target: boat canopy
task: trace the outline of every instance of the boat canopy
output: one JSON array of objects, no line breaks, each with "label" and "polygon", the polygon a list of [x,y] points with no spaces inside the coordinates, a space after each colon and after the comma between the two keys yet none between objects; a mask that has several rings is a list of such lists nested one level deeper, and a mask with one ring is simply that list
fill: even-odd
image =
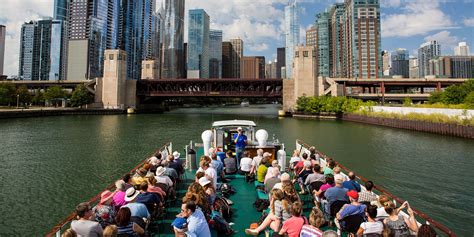
[{"label": "boat canopy", "polygon": [[212,127],[216,128],[217,127],[224,127],[233,126],[237,127],[239,126],[252,127],[256,127],[256,126],[255,122],[247,120],[224,120],[222,121],[217,121],[212,124]]}]

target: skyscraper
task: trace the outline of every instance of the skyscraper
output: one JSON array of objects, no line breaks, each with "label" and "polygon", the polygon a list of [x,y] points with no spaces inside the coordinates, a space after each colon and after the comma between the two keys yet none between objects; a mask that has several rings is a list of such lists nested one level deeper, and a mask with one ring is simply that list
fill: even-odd
[{"label": "skyscraper", "polygon": [[346,36],[344,33],[345,15],[344,17],[345,7],[343,3],[337,3],[331,7],[329,12],[330,22],[330,39],[331,51],[330,58],[331,62],[330,67],[330,71],[329,73],[331,77],[346,77],[347,71],[345,66],[347,65],[347,55],[346,51],[344,47],[344,41],[346,40]]},{"label": "skyscraper", "polygon": [[383,76],[390,76],[390,54],[387,50],[383,50],[381,54],[382,60],[382,64]]},{"label": "skyscraper", "polygon": [[292,72],[294,53],[295,48],[299,43],[300,32],[299,9],[297,5],[296,0],[288,2],[290,3],[285,7],[285,26],[286,48],[286,77],[290,79],[292,78]]},{"label": "skyscraper", "polygon": [[306,46],[316,46],[317,44],[317,28],[314,26],[311,27],[311,28],[306,31]]},{"label": "skyscraper", "polygon": [[331,36],[330,32],[330,28],[331,24],[330,23],[329,13],[326,9],[326,11],[318,14],[316,22],[318,33],[318,41],[317,45],[318,55],[318,64],[317,71],[319,76],[328,77],[330,76],[331,67],[332,63],[331,59],[332,51],[332,44],[330,36]]},{"label": "skyscraper", "polygon": [[50,18],[44,18],[36,21],[32,21],[22,24],[20,46],[19,71],[20,78],[24,80],[65,80],[65,68],[63,62],[65,59],[65,49],[63,48],[66,34],[66,27],[63,21]]},{"label": "skyscraper", "polygon": [[222,42],[222,78],[231,78],[233,77],[232,62],[232,44],[229,42]]},{"label": "skyscraper", "polygon": [[241,78],[250,79],[264,79],[265,77],[265,57],[261,56],[251,56],[249,57],[242,57],[241,71],[240,76],[241,74]]},{"label": "skyscraper", "polygon": [[68,0],[54,0],[54,19],[57,20],[61,20],[66,21],[67,19],[67,13],[68,15],[67,8]]},{"label": "skyscraper", "polygon": [[419,74],[418,59],[414,57],[410,57],[409,60],[409,78],[419,78]]},{"label": "skyscraper", "polygon": [[210,22],[209,15],[202,9],[193,9],[189,11],[188,39],[187,64],[187,78],[209,78],[209,59],[210,61],[209,52],[209,26]]},{"label": "skyscraper", "polygon": [[184,78],[185,74],[184,41],[184,27],[185,5],[185,0],[166,0],[164,34],[163,42],[162,73],[162,78]]},{"label": "skyscraper", "polygon": [[345,0],[345,17],[346,21],[345,34],[346,36],[344,40],[346,47],[348,61],[347,66],[348,73],[347,77],[354,78],[378,78],[382,77],[381,39],[380,14],[380,4],[379,0]]},{"label": "skyscraper", "polygon": [[5,45],[6,28],[4,25],[0,25],[0,75],[1,77],[4,73],[4,63]]},{"label": "skyscraper", "polygon": [[209,37],[209,48],[210,52],[209,57],[209,77],[212,78],[222,78],[222,55],[223,57],[222,48],[223,44],[222,41],[223,33],[221,30],[210,30]]},{"label": "skyscraper", "polygon": [[390,75],[397,76],[401,76],[404,78],[409,78],[409,55],[407,50],[402,48],[400,48],[391,54],[391,71]]},{"label": "skyscraper", "polygon": [[429,62],[430,60],[436,58],[434,57],[440,56],[441,48],[437,41],[430,41],[422,44],[418,50],[418,55],[419,77],[422,78],[430,74],[429,69]]},{"label": "skyscraper", "polygon": [[243,56],[244,46],[243,40],[239,39],[241,38],[237,38],[235,39],[231,39],[230,42],[232,46],[232,69],[233,73],[232,74],[232,78],[241,78],[241,61]]},{"label": "skyscraper", "polygon": [[455,47],[454,51],[454,55],[457,56],[469,56],[470,54],[470,52],[469,47],[466,42],[459,42],[458,46]]},{"label": "skyscraper", "polygon": [[277,48],[277,53],[276,78],[281,79],[282,77],[282,72],[281,74],[282,68],[284,68],[286,64],[286,57],[285,48]]}]

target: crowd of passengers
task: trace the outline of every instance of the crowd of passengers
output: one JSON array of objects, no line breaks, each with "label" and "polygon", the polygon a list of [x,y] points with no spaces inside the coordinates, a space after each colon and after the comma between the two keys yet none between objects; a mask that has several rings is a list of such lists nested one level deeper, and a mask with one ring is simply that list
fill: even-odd
[{"label": "crowd of passengers", "polygon": [[[281,174],[281,167],[277,160],[273,160],[271,154],[259,149],[255,157],[251,157],[245,151],[241,160],[236,160],[231,151],[227,152],[224,159],[219,158],[215,149],[211,148],[208,156],[201,157],[194,181],[189,186],[182,200],[181,211],[173,222],[172,227],[176,236],[211,237],[210,229],[218,222],[229,230],[229,234],[244,235],[231,229],[232,223],[227,221],[218,204],[218,200],[233,204],[230,200],[223,198],[219,192],[223,182],[227,182],[226,175],[238,173],[245,176],[247,181],[255,180],[257,189],[267,194],[269,202],[268,210],[263,213],[261,221],[250,226],[244,233],[257,236],[262,232],[271,233],[275,236],[303,237],[338,236],[343,232],[358,236],[437,236],[432,226],[424,224],[418,227],[412,210],[407,202],[398,207],[385,195],[377,195],[372,191],[374,184],[368,180],[362,189],[353,172],[348,173],[347,177],[341,174],[341,168],[332,160],[327,158],[327,166],[320,165],[320,158],[314,148],[310,148],[310,154],[295,152],[290,160],[290,168]],[[132,175],[127,175],[115,183],[116,191],[103,191],[99,204],[92,208],[89,203],[81,203],[76,208],[77,220],[72,221],[71,227],[62,236],[145,236],[148,224],[162,214],[167,202],[176,199],[176,186],[184,172],[184,165],[179,158],[180,154],[176,152],[163,158],[158,151],[147,163]],[[302,212],[306,206],[312,206],[308,219]],[[336,226],[338,231],[326,230],[328,226]],[[401,210],[406,210],[408,216],[400,214]]]}]

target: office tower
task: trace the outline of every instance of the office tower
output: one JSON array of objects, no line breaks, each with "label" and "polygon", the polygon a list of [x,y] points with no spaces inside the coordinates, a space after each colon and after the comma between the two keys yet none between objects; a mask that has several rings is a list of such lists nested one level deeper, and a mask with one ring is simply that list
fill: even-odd
[{"label": "office tower", "polygon": [[430,41],[422,44],[418,50],[418,59],[419,73],[419,77],[423,78],[428,75],[430,74],[429,71],[429,60],[436,58],[438,56],[440,56],[441,48],[437,41]]},{"label": "office tower", "polygon": [[331,51],[330,58],[331,62],[330,69],[330,76],[335,78],[338,77],[347,77],[346,74],[347,55],[344,46],[345,37],[344,30],[345,18],[344,14],[345,10],[344,4],[337,3],[330,8],[329,16],[330,18],[330,33]]},{"label": "office tower", "polygon": [[68,80],[80,80],[97,78],[103,75],[104,52],[107,46],[107,37],[116,34],[108,34],[108,15],[113,13],[114,8],[109,8],[109,2],[102,0],[70,0],[68,3],[67,17],[68,21],[68,42],[67,59],[67,74]]},{"label": "office tower", "polygon": [[54,0],[54,11],[53,16],[54,14],[54,19],[57,20],[67,21],[67,16],[68,12],[67,10],[68,0]]},{"label": "office tower", "polygon": [[378,78],[382,77],[381,39],[380,16],[380,4],[379,0],[345,0],[345,17],[346,21],[345,32],[346,36],[344,40],[346,47],[348,60],[347,65],[348,74],[347,77],[352,78]]},{"label": "office tower", "polygon": [[273,79],[277,78],[277,61],[276,59],[272,61],[269,61],[265,66],[265,78]]},{"label": "office tower", "polygon": [[65,66],[63,62],[65,59],[65,49],[62,47],[65,45],[66,33],[67,29],[63,21],[50,18],[46,18],[35,21],[31,21],[22,25],[20,43],[19,76],[22,80],[65,80]]},{"label": "office tower", "polygon": [[243,55],[244,47],[243,42],[244,41],[239,38],[235,38],[237,39],[231,39],[230,42],[232,46],[232,58],[231,56],[232,64],[232,78],[241,78],[241,62]]},{"label": "office tower", "polygon": [[292,77],[292,73],[294,53],[295,47],[299,44],[300,30],[300,24],[299,17],[300,13],[299,8],[297,5],[296,0],[292,0],[285,8],[285,23],[286,51],[285,49],[286,55],[286,78],[291,79]]},{"label": "office tower", "polygon": [[390,54],[387,50],[383,50],[381,54],[382,60],[383,76],[390,76],[390,67],[391,69],[390,62]]},{"label": "office tower", "polygon": [[286,59],[285,48],[277,48],[277,53],[276,78],[280,79],[283,78],[281,71],[282,71],[282,68],[284,68],[286,64]]},{"label": "office tower", "polygon": [[233,77],[232,60],[232,46],[231,42],[222,42],[222,78],[231,78]]},{"label": "office tower", "polygon": [[429,60],[429,74],[441,78],[474,78],[474,56],[440,56],[442,57],[437,57],[433,59]]},{"label": "office tower", "polygon": [[317,17],[316,24],[318,32],[318,41],[317,45],[318,53],[318,66],[317,71],[319,76],[328,77],[330,76],[331,67],[332,63],[331,59],[332,51],[332,44],[330,36],[330,19],[329,13],[330,12],[326,11],[318,14]]},{"label": "office tower", "polygon": [[466,42],[461,42],[455,47],[454,51],[454,55],[457,56],[469,56],[470,54],[469,46],[468,46]]},{"label": "office tower", "polygon": [[6,28],[4,25],[0,25],[0,76],[4,75],[4,62],[5,48],[5,44]]},{"label": "office tower", "polygon": [[185,78],[185,67],[184,40],[184,26],[185,4],[185,0],[166,0],[165,17],[162,57],[162,78],[166,78],[170,79],[175,78]]},{"label": "office tower", "polygon": [[209,16],[204,10],[200,9],[189,10],[188,40],[187,63],[187,78],[193,79],[202,78],[209,78],[209,27],[210,21]]},{"label": "office tower", "polygon": [[317,28],[314,26],[311,27],[311,28],[306,31],[306,46],[316,46],[317,44]]},{"label": "office tower", "polygon": [[409,60],[409,55],[407,50],[402,48],[400,48],[391,54],[391,71],[390,75],[397,76],[401,76],[404,78],[409,78],[409,67],[410,69]]},{"label": "office tower", "polygon": [[242,57],[241,71],[240,76],[241,74],[241,78],[250,79],[264,79],[265,77],[265,57],[261,56],[252,56],[250,57]]},{"label": "office tower", "polygon": [[409,78],[419,78],[419,71],[418,62],[418,58],[412,57],[411,57],[409,59]]},{"label": "office tower", "polygon": [[223,34],[224,33],[220,30],[210,30],[209,35],[209,51],[210,49],[209,58],[209,77],[212,78],[222,78],[223,50],[222,52],[223,44],[222,40]]}]

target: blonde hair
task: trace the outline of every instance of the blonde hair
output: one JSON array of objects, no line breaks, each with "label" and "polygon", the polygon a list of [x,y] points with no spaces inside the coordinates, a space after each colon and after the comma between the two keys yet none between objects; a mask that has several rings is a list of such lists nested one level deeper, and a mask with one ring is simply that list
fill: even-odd
[{"label": "blonde hair", "polygon": [[73,230],[70,228],[65,231],[64,232],[61,236],[62,237],[76,237],[77,235],[77,233]]},{"label": "blonde hair", "polygon": [[317,207],[313,207],[309,217],[309,221],[310,225],[314,226],[314,227],[318,228],[323,225],[325,221],[324,218],[322,211],[316,206]]},{"label": "blonde hair", "polygon": [[282,190],[278,189],[273,189],[271,195],[271,203],[270,208],[273,213],[275,212],[274,207],[276,205],[274,205],[276,201],[282,201],[284,198],[284,194]]},{"label": "blonde hair", "polygon": [[116,225],[109,225],[104,229],[103,233],[103,237],[116,237],[118,233],[118,229]]},{"label": "blonde hair", "polygon": [[341,168],[338,166],[337,166],[333,168],[333,172],[336,174],[340,173],[341,172]]}]

